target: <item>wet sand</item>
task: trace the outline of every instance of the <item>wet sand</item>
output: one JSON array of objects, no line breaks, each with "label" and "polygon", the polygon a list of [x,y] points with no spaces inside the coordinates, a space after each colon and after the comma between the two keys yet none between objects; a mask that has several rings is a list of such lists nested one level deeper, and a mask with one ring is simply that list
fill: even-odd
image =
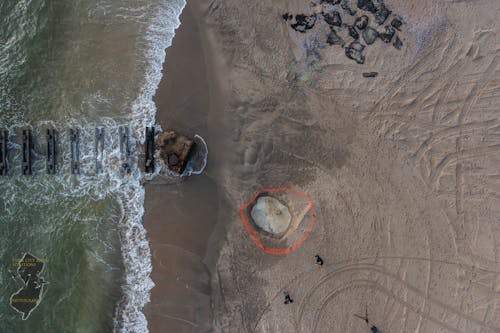
[{"label": "wet sand", "polygon": [[176,34],[171,47],[167,49],[163,77],[155,99],[158,108],[157,121],[165,130],[171,129],[188,136],[199,134],[209,142],[210,155],[206,172],[202,175],[190,177],[172,185],[163,184],[159,180],[146,185],[146,193],[144,223],[148,233],[152,253],[153,271],[152,276],[155,286],[152,291],[151,300],[145,310],[150,332],[205,332],[211,327],[212,319],[210,296],[210,268],[213,264],[217,249],[216,235],[223,233],[215,231],[219,216],[219,207],[224,204],[218,194],[216,155],[221,154],[223,146],[215,144],[222,133],[222,120],[214,133],[213,123],[217,122],[217,112],[212,110],[224,100],[215,88],[209,86],[207,66],[199,29],[193,15],[191,7],[187,5],[180,18],[182,23]]}]

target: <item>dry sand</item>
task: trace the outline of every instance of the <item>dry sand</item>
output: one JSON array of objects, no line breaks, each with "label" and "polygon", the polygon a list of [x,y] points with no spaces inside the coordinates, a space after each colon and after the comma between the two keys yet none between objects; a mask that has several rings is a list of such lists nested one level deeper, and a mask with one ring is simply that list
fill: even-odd
[{"label": "dry sand", "polygon": [[[325,45],[327,27],[320,23],[306,35],[293,31],[280,16],[284,13],[312,13],[309,0],[263,0],[258,2],[237,0],[189,1],[192,17],[185,13],[172,49],[167,50],[166,76],[157,98],[161,126],[205,135],[211,152],[207,174],[173,186],[150,185],[147,189],[146,222],[153,250],[155,290],[146,312],[152,332],[273,332],[367,332],[366,324],[352,315],[368,309],[370,320],[385,332],[500,332],[500,111],[499,1],[492,0],[464,1],[385,1],[388,7],[407,21],[400,34],[405,46],[399,51],[378,41],[368,49],[365,65],[359,65],[346,58],[341,47]],[[292,185],[313,197],[316,209],[316,224],[310,237],[293,253],[281,256],[266,254],[251,241],[239,217],[239,209],[258,189]],[[289,291],[295,302],[284,306],[282,291]],[[314,254],[321,254],[326,264],[321,267],[314,264]],[[362,78],[362,72],[379,71],[377,78]]]}]

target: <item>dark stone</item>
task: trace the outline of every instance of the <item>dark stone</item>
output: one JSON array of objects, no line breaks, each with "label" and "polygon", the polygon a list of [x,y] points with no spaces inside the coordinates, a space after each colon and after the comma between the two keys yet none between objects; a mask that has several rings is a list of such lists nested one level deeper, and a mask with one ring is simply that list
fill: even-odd
[{"label": "dark stone", "polygon": [[402,48],[403,44],[403,43],[397,35],[396,34],[394,41],[393,40],[393,45],[396,49],[400,50]]},{"label": "dark stone", "polygon": [[381,40],[385,43],[390,43],[395,34],[395,29],[391,26],[386,26],[385,29],[385,33],[379,33],[379,36]]},{"label": "dark stone", "polygon": [[294,30],[299,32],[304,33],[308,30],[309,30],[313,28],[315,24],[317,19],[316,14],[313,14],[309,16],[303,14],[299,14],[295,16],[295,19],[296,23],[291,24],[291,26]]},{"label": "dark stone", "polygon": [[348,15],[353,16],[356,14],[356,11],[353,11],[350,6],[350,1],[348,0],[342,0],[341,3],[341,7]]},{"label": "dark stone", "polygon": [[324,12],[323,17],[326,23],[332,26],[335,26],[340,27],[342,24],[342,20],[339,12],[335,11],[331,12],[333,13],[325,13]]},{"label": "dark stone", "polygon": [[400,30],[401,27],[403,23],[402,22],[402,21],[396,18],[394,18],[391,22],[391,26],[398,30]]},{"label": "dark stone", "polygon": [[286,21],[287,21],[293,18],[293,15],[289,14],[290,13],[286,13],[282,15],[283,19]]},{"label": "dark stone", "polygon": [[362,77],[368,78],[372,78],[378,76],[378,72],[365,72],[361,74],[364,76]]},{"label": "dark stone", "polygon": [[358,18],[357,18],[354,24],[358,29],[363,30],[367,27],[369,18],[365,15],[362,16]]},{"label": "dark stone", "polygon": [[322,4],[326,3],[332,5],[336,5],[340,3],[342,1],[340,0],[321,0],[320,3]]},{"label": "dark stone", "polygon": [[332,29],[330,33],[327,38],[327,43],[330,45],[339,45],[343,47],[345,44],[344,40],[339,36],[338,35],[335,30]]},{"label": "dark stone", "polygon": [[364,40],[367,45],[370,45],[374,43],[379,34],[376,30],[371,27],[368,27],[362,32],[362,36]]},{"label": "dark stone", "polygon": [[359,39],[359,34],[353,26],[346,26],[348,27],[349,35],[356,40]]},{"label": "dark stone", "polygon": [[368,11],[372,13],[374,13],[376,12],[376,8],[372,0],[358,0],[357,2],[357,6],[359,9]]},{"label": "dark stone", "polygon": [[384,24],[388,17],[391,13],[391,11],[387,9],[383,3],[381,3],[377,8],[375,14],[374,12],[375,21],[380,25]]},{"label": "dark stone", "polygon": [[351,43],[345,48],[345,53],[347,57],[355,61],[359,64],[363,64],[365,60],[365,57],[364,52],[365,46],[356,41],[355,41]]}]

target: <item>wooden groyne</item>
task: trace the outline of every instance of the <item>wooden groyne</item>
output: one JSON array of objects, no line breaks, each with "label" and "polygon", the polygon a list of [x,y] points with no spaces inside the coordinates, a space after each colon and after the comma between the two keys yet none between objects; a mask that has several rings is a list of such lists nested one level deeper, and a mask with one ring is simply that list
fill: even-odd
[{"label": "wooden groyne", "polygon": [[30,129],[25,129],[22,133],[22,173],[25,175],[31,175],[32,173],[32,150],[33,146],[32,137],[32,133]]},{"label": "wooden groyne", "polygon": [[7,175],[8,170],[7,155],[8,144],[9,136],[8,131],[4,130],[3,129],[0,133],[0,175],[4,176]]},{"label": "wooden groyne", "polygon": [[47,173],[50,174],[56,174],[56,166],[57,162],[56,153],[56,131],[53,129],[47,129],[47,164],[46,162],[47,169]]},{"label": "wooden groyne", "polygon": [[[21,137],[6,130],[0,130],[0,176],[6,176],[13,173],[10,167],[12,157],[16,157],[15,162],[18,163],[17,154],[9,154],[10,150],[21,150],[21,170],[23,175],[30,175],[37,172],[39,163],[33,163],[39,159],[40,155],[44,156],[46,173],[50,175],[57,175],[62,168],[63,154],[68,154],[70,165],[69,169],[71,174],[78,175],[82,174],[82,164],[81,159],[82,145],[92,144],[95,158],[95,169],[91,167],[92,171],[86,170],[98,174],[103,173],[106,163],[105,153],[106,145],[106,136],[110,134],[104,126],[95,127],[95,139],[90,143],[81,128],[70,128],[67,132],[69,136],[69,151],[59,144],[60,132],[53,128],[43,129],[44,138],[38,142],[35,133],[41,133],[37,130],[29,128],[21,129]],[[119,155],[120,171],[124,174],[132,173],[132,166],[136,159],[132,154],[139,153],[138,159],[143,160],[143,172],[148,173],[154,173],[155,169],[157,145],[156,138],[157,133],[154,127],[145,127],[145,137],[144,150],[132,150],[132,145],[129,127],[125,126],[118,127]],[[16,143],[20,143],[20,149]]]}]

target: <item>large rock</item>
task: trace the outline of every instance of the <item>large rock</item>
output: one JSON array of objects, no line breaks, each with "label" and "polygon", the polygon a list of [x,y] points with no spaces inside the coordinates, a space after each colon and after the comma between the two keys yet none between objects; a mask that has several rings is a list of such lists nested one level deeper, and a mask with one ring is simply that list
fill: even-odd
[{"label": "large rock", "polygon": [[257,199],[256,204],[252,207],[251,216],[256,225],[263,230],[274,235],[278,235],[284,233],[289,228],[291,220],[291,215],[288,208],[276,199],[268,196],[262,196]]}]

